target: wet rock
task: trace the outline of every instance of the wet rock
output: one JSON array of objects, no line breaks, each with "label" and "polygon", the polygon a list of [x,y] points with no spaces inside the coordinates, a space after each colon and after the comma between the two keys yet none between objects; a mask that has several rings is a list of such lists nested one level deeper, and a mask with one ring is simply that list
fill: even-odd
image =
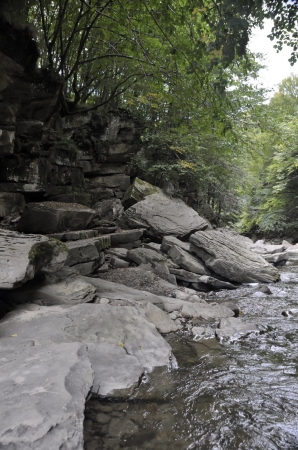
[{"label": "wet rock", "polygon": [[268,262],[273,264],[277,266],[279,265],[283,265],[281,263],[285,264],[286,262],[289,258],[289,256],[287,252],[281,252],[283,253],[265,254],[262,255],[264,259]]},{"label": "wet rock", "polygon": [[121,221],[130,228],[146,228],[149,234],[161,238],[166,235],[172,235],[180,237],[186,236],[192,232],[203,229],[208,228],[208,222],[202,218],[191,208],[186,205],[183,201],[176,199],[172,199],[159,194],[148,195],[143,201],[137,203],[126,210],[122,217]]},{"label": "wet rock", "polygon": [[145,369],[168,365],[171,357],[171,348],[157,331],[154,325],[149,322],[139,310],[133,307],[118,307],[107,305],[90,304],[85,303],[68,308],[61,306],[44,307],[31,304],[23,305],[5,316],[0,323],[0,330],[1,338],[11,338],[15,333],[18,338],[11,343],[19,348],[22,342],[30,341],[37,345],[33,348],[47,347],[55,343],[55,350],[62,343],[67,342],[86,343],[94,373],[93,393],[105,396],[117,396],[130,394],[139,381],[141,375]]},{"label": "wet rock", "polygon": [[21,343],[20,337],[14,338],[1,338],[1,347],[0,358],[3,363],[0,375],[0,447],[4,449],[29,450],[68,448],[79,450],[83,448],[83,426],[85,401],[93,382],[93,371],[88,356],[86,346],[79,343],[62,343],[58,345],[34,346],[34,339],[31,347]]},{"label": "wet rock", "polygon": [[215,330],[209,327],[193,327],[192,329],[192,333],[195,338],[207,338],[207,339],[215,336]]},{"label": "wet rock", "polygon": [[134,181],[127,189],[122,200],[122,202],[126,208],[131,206],[144,199],[146,196],[158,193],[162,195],[163,194],[161,189],[146,182],[136,177]]},{"label": "wet rock", "polygon": [[57,305],[74,305],[93,301],[96,296],[96,288],[81,277],[75,272],[67,268],[63,268],[52,274],[47,274],[44,280],[28,283],[20,288],[9,292],[5,297],[9,302],[23,303],[27,303],[31,302],[46,306]]},{"label": "wet rock", "polygon": [[110,423],[109,425],[108,432],[111,437],[115,437],[128,436],[138,432],[139,427],[130,420],[125,418],[113,418]]},{"label": "wet rock", "polygon": [[213,230],[204,232],[198,231],[190,237],[191,246],[191,250],[203,260],[207,266],[220,276],[222,276],[228,280],[241,283],[258,281],[267,282],[277,281],[279,277],[278,271],[268,263],[260,256],[250,250],[245,246],[231,233],[227,230]]},{"label": "wet rock", "polygon": [[36,273],[41,272],[48,273],[57,271],[63,266],[67,257],[67,249],[65,245],[56,240],[48,238],[44,236],[32,235],[26,235],[2,229],[0,232],[0,289],[10,289],[18,287],[34,277]]},{"label": "wet rock", "polygon": [[210,275],[210,271],[201,260],[198,259],[189,254],[188,252],[177,246],[173,245],[168,252],[168,254],[177,265],[183,269],[197,274],[206,275]]},{"label": "wet rock", "polygon": [[201,276],[199,279],[199,283],[201,283],[205,284],[211,288],[214,289],[227,289],[231,290],[236,289],[236,286],[228,282],[222,281],[210,276]]},{"label": "wet rock", "polygon": [[148,303],[145,312],[145,314],[148,320],[154,324],[159,332],[162,333],[166,334],[178,330],[177,326],[174,322],[168,315],[168,314],[163,311],[152,303]]},{"label": "wet rock", "polygon": [[259,333],[259,330],[256,324],[252,323],[245,323],[240,320],[242,319],[230,317],[228,318],[224,318],[220,320],[219,328],[216,331],[216,336],[219,338],[227,337],[225,338],[235,338],[253,333]]},{"label": "wet rock", "polygon": [[83,230],[87,228],[94,215],[94,211],[91,209],[79,204],[52,202],[43,202],[41,203],[31,203],[27,205],[21,218],[18,224],[18,230],[27,233],[40,233],[47,234],[69,230]]},{"label": "wet rock", "polygon": [[100,424],[104,424],[109,423],[111,419],[110,416],[104,413],[98,413],[96,417],[96,422]]},{"label": "wet rock", "polygon": [[214,304],[190,303],[184,303],[181,311],[181,315],[186,318],[196,318],[211,319],[231,317],[234,316],[234,312],[230,309],[225,306]]}]

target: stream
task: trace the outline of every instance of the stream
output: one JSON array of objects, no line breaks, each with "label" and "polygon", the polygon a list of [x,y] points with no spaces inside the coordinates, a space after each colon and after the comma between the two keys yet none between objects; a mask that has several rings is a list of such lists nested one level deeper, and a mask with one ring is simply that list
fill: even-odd
[{"label": "stream", "polygon": [[[220,342],[213,338],[197,340],[188,332],[178,335],[170,335],[165,337],[172,347],[179,367],[174,370],[158,369],[146,375],[133,395],[125,401],[90,399],[86,406],[85,433],[85,450],[149,449],[165,450],[298,450],[298,255],[289,260],[285,266],[280,268],[281,282],[269,285],[273,295],[255,294],[253,286],[244,286],[234,291],[222,291],[214,295],[213,299],[237,301],[242,313],[242,321],[257,323],[262,332],[239,339]],[[285,317],[281,312],[290,310]]]}]

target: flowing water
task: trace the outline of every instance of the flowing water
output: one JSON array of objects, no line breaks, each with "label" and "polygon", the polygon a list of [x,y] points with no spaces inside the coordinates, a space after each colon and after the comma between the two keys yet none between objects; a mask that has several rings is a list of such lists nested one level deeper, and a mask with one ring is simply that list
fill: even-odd
[{"label": "flowing water", "polygon": [[[234,291],[219,292],[215,298],[237,301],[242,313],[242,321],[258,323],[262,333],[233,341],[229,340],[220,343],[213,338],[197,341],[187,332],[180,336],[171,334],[167,339],[172,346],[179,368],[175,370],[160,369],[146,375],[136,392],[125,402],[90,399],[86,409],[85,433],[87,450],[120,449],[135,450],[139,449],[170,450],[298,450],[298,267],[293,259],[290,264],[281,268],[281,282],[269,286],[273,295],[259,296],[253,292],[253,287],[243,287]],[[286,317],[281,313],[286,310],[292,310]]]}]

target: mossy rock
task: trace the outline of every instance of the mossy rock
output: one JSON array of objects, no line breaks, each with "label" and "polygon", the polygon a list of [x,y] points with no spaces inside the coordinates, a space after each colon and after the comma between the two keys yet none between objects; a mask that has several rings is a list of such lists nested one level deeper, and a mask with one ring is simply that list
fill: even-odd
[{"label": "mossy rock", "polygon": [[153,194],[162,193],[161,189],[146,182],[136,177],[132,184],[126,191],[123,198],[122,202],[125,207],[129,207],[144,199],[146,197]]},{"label": "mossy rock", "polygon": [[58,264],[57,271],[60,266],[63,266],[66,259],[68,253],[68,249],[65,244],[53,238],[49,238],[48,240],[36,243],[32,247],[28,255],[30,263],[34,266],[36,272],[41,272],[46,273],[51,272],[55,269]]}]

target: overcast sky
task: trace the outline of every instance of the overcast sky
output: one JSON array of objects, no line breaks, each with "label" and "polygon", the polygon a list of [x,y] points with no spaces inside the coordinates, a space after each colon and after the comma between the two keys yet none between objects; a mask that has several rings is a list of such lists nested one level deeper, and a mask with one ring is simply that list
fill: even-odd
[{"label": "overcast sky", "polygon": [[266,61],[263,62],[267,65],[267,69],[260,70],[259,84],[262,84],[266,88],[273,88],[276,90],[277,85],[285,78],[289,76],[292,73],[298,75],[298,62],[292,67],[288,61],[291,53],[290,48],[285,46],[283,50],[278,54],[273,47],[275,41],[271,41],[267,36],[270,32],[272,25],[272,21],[267,20],[263,30],[259,29],[256,29],[250,41],[249,47],[252,52],[258,52],[263,53],[266,57]]}]

